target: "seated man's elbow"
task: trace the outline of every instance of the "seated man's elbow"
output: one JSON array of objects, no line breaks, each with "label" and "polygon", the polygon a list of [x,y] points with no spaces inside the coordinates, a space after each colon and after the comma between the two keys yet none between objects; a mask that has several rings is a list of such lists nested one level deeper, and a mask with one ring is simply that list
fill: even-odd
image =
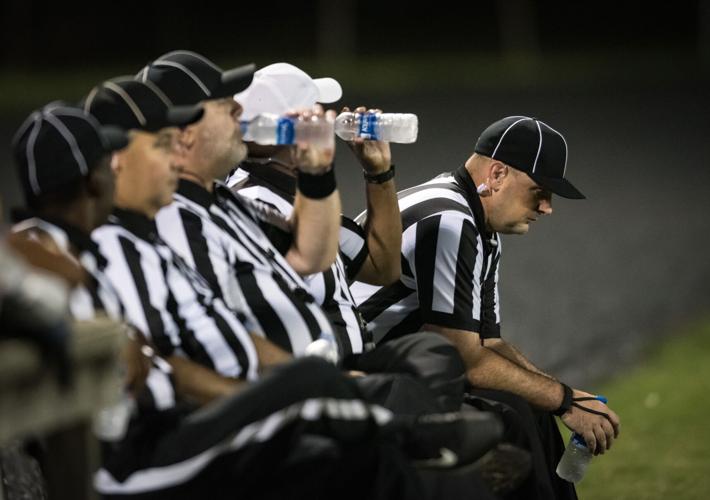
[{"label": "seated man's elbow", "polygon": [[337,251],[331,253],[326,253],[315,256],[307,256],[292,254],[290,254],[286,257],[288,262],[297,273],[302,276],[306,276],[326,271],[335,261]]},{"label": "seated man's elbow", "polygon": [[383,274],[383,280],[387,286],[393,284],[399,280],[401,276],[401,266],[399,261],[396,266],[392,266],[386,270]]}]

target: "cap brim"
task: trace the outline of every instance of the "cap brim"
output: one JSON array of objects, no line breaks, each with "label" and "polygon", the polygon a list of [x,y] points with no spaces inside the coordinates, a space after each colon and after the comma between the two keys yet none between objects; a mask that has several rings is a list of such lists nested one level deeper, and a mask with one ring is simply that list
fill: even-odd
[{"label": "cap brim", "polygon": [[176,106],[168,109],[166,117],[167,126],[185,127],[198,121],[204,116],[204,109],[199,105],[194,106]]},{"label": "cap brim", "polygon": [[586,199],[586,197],[566,179],[551,178],[529,173],[528,174],[531,178],[542,187],[561,197],[569,199]]},{"label": "cap brim", "polygon": [[129,137],[126,131],[118,127],[112,126],[103,126],[99,129],[107,153],[119,150],[125,148],[129,142]]},{"label": "cap brim", "polygon": [[327,77],[314,79],[313,82],[319,90],[319,97],[318,102],[323,103],[331,103],[339,100],[342,96],[342,88],[338,81],[332,78]]},{"label": "cap brim", "polygon": [[232,97],[236,94],[246,89],[251,83],[256,67],[254,63],[242,66],[223,72],[221,80],[221,84],[220,88],[214,90],[211,97],[215,99],[228,97]]}]

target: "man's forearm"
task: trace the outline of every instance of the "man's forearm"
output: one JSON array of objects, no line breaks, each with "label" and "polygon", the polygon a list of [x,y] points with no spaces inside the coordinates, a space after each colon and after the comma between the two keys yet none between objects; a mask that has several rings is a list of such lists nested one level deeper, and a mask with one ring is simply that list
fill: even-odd
[{"label": "man's forearm", "polygon": [[467,378],[472,385],[478,388],[501,390],[517,394],[536,407],[550,411],[555,410],[560,407],[563,399],[564,391],[561,384],[545,375],[528,370],[491,349],[482,345],[477,332],[472,332],[441,327],[434,325],[425,325],[424,329],[435,331],[441,334],[451,341],[460,353],[466,367]]},{"label": "man's forearm", "polygon": [[357,276],[357,280],[376,285],[388,285],[399,279],[401,272],[401,264],[400,253],[402,230],[401,220],[394,179],[381,183],[367,183],[367,218],[365,228],[369,255]]},{"label": "man's forearm", "polygon": [[171,366],[177,392],[196,401],[201,404],[207,404],[213,400],[235,392],[248,383],[244,381],[222,376],[212,370],[186,358],[174,355],[165,359]]},{"label": "man's forearm", "polygon": [[263,374],[270,369],[274,367],[288,362],[292,360],[293,356],[276,345],[267,339],[259,336],[253,333],[250,333],[250,337],[254,345],[259,361],[259,372]]},{"label": "man's forearm", "polygon": [[502,356],[528,370],[551,379],[556,380],[556,379],[538,368],[531,362],[513,345],[501,339],[484,339],[484,346],[493,350]]},{"label": "man's forearm", "polygon": [[295,199],[292,219],[293,243],[286,255],[286,259],[296,272],[302,275],[307,275],[326,270],[335,260],[337,254],[340,225],[341,204],[339,194],[337,190],[326,197],[317,199],[310,198],[298,192]]},{"label": "man's forearm", "polygon": [[561,384],[546,375],[530,371],[487,347],[481,347],[480,352],[472,359],[463,358],[466,365],[468,379],[473,386],[481,388],[501,390],[517,394],[536,407],[550,411],[556,410],[560,406],[563,396],[563,390]]}]

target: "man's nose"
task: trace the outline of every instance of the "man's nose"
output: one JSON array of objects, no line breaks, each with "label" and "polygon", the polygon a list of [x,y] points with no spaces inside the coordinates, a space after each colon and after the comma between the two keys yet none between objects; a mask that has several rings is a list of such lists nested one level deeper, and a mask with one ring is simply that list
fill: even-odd
[{"label": "man's nose", "polygon": [[553,211],[551,199],[542,199],[539,204],[538,207],[538,212],[544,215],[551,215]]}]

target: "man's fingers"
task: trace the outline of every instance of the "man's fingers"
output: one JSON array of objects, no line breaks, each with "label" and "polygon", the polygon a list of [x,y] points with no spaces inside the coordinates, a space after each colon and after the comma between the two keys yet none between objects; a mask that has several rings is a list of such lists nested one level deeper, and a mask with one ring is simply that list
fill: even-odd
[{"label": "man's fingers", "polygon": [[614,436],[617,437],[619,436],[620,428],[620,419],[616,413],[612,410],[608,408],[608,412],[614,431]]},{"label": "man's fingers", "polygon": [[587,445],[588,449],[594,453],[596,450],[597,443],[595,435],[593,431],[592,430],[588,430],[583,433],[583,437]]},{"label": "man's fingers", "polygon": [[602,422],[602,427],[606,437],[606,450],[610,449],[613,443],[614,439],[614,429],[612,425],[604,418]]},{"label": "man's fingers", "polygon": [[593,449],[595,455],[602,454],[606,451],[607,443],[606,434],[602,426],[594,426],[594,434],[596,438],[596,445]]}]

